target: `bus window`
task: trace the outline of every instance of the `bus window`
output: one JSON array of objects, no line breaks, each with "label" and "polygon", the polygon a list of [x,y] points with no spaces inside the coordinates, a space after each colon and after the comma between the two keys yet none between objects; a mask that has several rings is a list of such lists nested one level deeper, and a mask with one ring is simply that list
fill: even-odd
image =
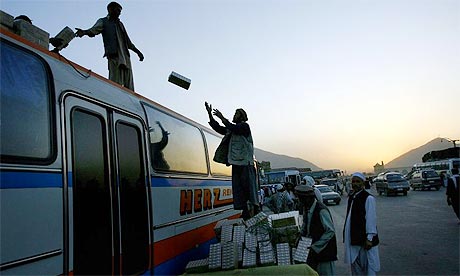
[{"label": "bus window", "polygon": [[53,111],[48,70],[43,61],[37,56],[13,46],[3,40],[0,49],[0,74],[1,78],[0,85],[0,108],[1,112],[0,117],[1,124],[0,139],[0,149],[2,161],[14,163],[50,163],[54,157],[53,129],[52,125]]},{"label": "bus window", "polygon": [[211,174],[215,176],[231,176],[231,167],[224,164],[218,163],[214,161],[213,160],[214,154],[221,141],[221,138],[206,132],[204,132],[207,143],[209,156],[211,170]]},{"label": "bus window", "polygon": [[198,128],[144,104],[147,115],[149,126],[149,132],[152,168],[157,171],[172,172],[181,172],[203,174],[207,174],[208,172],[203,138]]},{"label": "bus window", "polygon": [[122,262],[122,275],[131,275],[138,274],[146,270],[148,266],[148,245],[149,243],[148,230],[147,198],[146,189],[147,184],[143,167],[142,146],[140,130],[137,127],[123,123],[116,123],[117,148],[118,152],[120,202],[121,230]]}]

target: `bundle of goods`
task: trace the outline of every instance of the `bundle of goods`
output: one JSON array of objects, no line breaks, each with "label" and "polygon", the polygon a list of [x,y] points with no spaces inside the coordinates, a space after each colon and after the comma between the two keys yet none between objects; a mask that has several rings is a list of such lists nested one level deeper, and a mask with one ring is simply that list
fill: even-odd
[{"label": "bundle of goods", "polygon": [[274,265],[283,266],[301,263],[306,263],[311,242],[311,239],[299,238],[299,227],[298,212],[283,213],[269,216],[262,212],[247,221],[240,220],[226,220],[218,221],[214,229],[218,242],[210,245],[209,256],[207,259],[190,261],[186,268],[186,273],[198,273],[223,270],[231,270],[241,268],[249,268],[261,266],[269,266]]}]

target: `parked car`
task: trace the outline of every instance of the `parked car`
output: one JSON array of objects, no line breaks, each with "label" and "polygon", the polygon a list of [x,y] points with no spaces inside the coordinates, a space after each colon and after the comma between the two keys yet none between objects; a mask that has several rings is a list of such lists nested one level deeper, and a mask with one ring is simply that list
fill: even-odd
[{"label": "parked car", "polygon": [[410,181],[410,186],[411,186],[413,190],[419,189],[421,190],[425,190],[425,189],[429,190],[434,187],[437,191],[441,188],[442,182],[440,177],[435,170],[431,169],[424,169],[426,170],[421,170],[414,173],[411,178]]},{"label": "parked car", "polygon": [[380,173],[374,180],[374,183],[377,191],[381,196],[382,192],[386,197],[390,194],[395,194],[401,193],[405,196],[407,196],[407,193],[410,188],[409,182],[405,179],[401,173],[395,172],[388,172],[384,173]]},{"label": "parked car", "polygon": [[341,195],[340,197],[339,193],[333,191],[331,187],[332,186],[321,184],[319,185],[315,185],[315,186],[321,193],[324,205],[325,204],[330,204],[334,203],[337,205],[339,205],[341,200]]}]

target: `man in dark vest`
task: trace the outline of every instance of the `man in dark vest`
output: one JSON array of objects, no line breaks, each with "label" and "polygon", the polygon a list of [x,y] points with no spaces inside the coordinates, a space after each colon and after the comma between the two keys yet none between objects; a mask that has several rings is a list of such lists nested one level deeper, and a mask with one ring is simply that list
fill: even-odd
[{"label": "man in dark vest", "polygon": [[459,172],[458,168],[453,168],[451,169],[452,175],[448,180],[447,189],[446,188],[447,203],[452,206],[455,213],[458,219],[459,218],[460,219],[459,209],[460,205],[459,198],[459,191],[460,179]]},{"label": "man in dark vest", "polygon": [[344,229],[345,257],[345,263],[351,265],[351,269],[352,275],[375,275],[380,269],[380,263],[378,247],[379,239],[378,240],[377,226],[376,207],[375,198],[364,189],[366,178],[362,173],[357,172],[352,175],[351,183],[353,191],[348,200],[347,213]]},{"label": "man in dark vest", "polygon": [[[256,173],[254,165],[254,152],[253,141],[246,112],[241,108],[236,110],[231,122],[223,116],[221,112],[217,109],[213,110],[211,105],[205,102],[205,106],[209,117],[209,124],[215,131],[224,136],[220,144],[216,150],[213,160],[219,163],[226,164],[227,166],[232,165],[232,182],[233,204],[235,210],[242,210],[241,217],[245,220],[249,219],[251,216],[248,206],[249,203],[254,215],[260,211],[257,198]],[[220,125],[213,117],[213,115],[220,119],[225,126]]]},{"label": "man in dark vest", "polygon": [[106,17],[98,19],[94,26],[88,30],[84,30],[77,28],[76,36],[81,37],[85,36],[94,37],[95,35],[102,34],[103,38],[105,54],[103,55],[108,58],[109,79],[125,87],[134,91],[134,84],[129,49],[135,52],[138,56],[140,61],[144,61],[144,56],[131,41],[124,26],[119,18],[122,8],[120,4],[116,2],[112,2],[107,5],[108,14]]},{"label": "man in dark vest", "polygon": [[307,259],[307,264],[321,275],[335,275],[335,262],[337,259],[337,244],[333,221],[329,209],[321,202],[317,201],[313,188],[305,185],[297,185],[295,191],[304,209],[303,213],[304,217],[303,224],[301,230],[300,236],[312,238],[312,244]]}]

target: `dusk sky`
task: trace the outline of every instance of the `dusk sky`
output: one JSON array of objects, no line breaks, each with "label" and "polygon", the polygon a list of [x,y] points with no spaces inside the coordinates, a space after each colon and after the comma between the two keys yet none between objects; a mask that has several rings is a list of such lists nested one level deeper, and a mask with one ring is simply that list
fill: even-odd
[{"label": "dusk sky", "polygon": [[[119,0],[123,8],[121,18],[133,43],[144,53],[145,60],[140,63],[135,53],[131,54],[136,92],[204,125],[208,120],[204,105],[206,100],[231,120],[236,108],[246,109],[256,147],[267,151],[305,159],[322,168],[337,168],[348,171],[371,171],[374,164],[381,161],[385,163],[438,137],[460,139],[460,0],[189,0]],[[100,18],[107,15],[106,5],[111,1],[67,0],[52,1],[30,0],[1,0],[0,9],[14,16],[24,14],[30,17],[35,25],[47,31],[53,36],[66,26],[88,29]],[[108,76],[107,61],[103,57],[102,36],[76,38],[60,53],[65,57],[103,76]],[[172,70],[192,80],[191,89],[185,90],[166,81]]]}]

